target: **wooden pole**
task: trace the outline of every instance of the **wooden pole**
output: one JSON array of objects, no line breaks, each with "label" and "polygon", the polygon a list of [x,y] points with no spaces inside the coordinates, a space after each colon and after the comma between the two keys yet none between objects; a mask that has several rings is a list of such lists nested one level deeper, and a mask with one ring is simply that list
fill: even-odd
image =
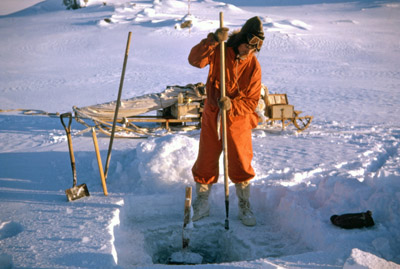
[{"label": "wooden pole", "polygon": [[104,194],[106,197],[108,194],[108,193],[105,179],[103,169],[101,158],[99,150],[97,138],[96,134],[95,129],[96,128],[92,127],[92,134],[95,150],[98,164],[100,176]]},{"label": "wooden pole", "polygon": [[[225,198],[226,217],[225,222],[225,229],[228,230],[229,228],[229,187],[228,164],[228,160],[227,137],[227,130],[226,115],[226,111],[224,108],[221,112],[222,128],[222,134],[223,152],[224,174]],[[221,75],[220,79],[221,83],[220,87],[221,91],[221,98],[226,96],[225,81],[225,42],[220,40],[220,75]],[[223,12],[220,12],[219,17],[220,15],[220,28],[224,27],[223,26]]]},{"label": "wooden pole", "polygon": [[186,187],[185,196],[184,218],[183,233],[182,240],[183,238],[182,245],[183,249],[187,249],[189,245],[190,240],[187,229],[187,225],[190,223],[191,217],[191,211],[192,191],[192,187]]},{"label": "wooden pole", "polygon": [[121,97],[124,79],[127,62],[132,33],[130,32],[129,31],[128,37],[125,54],[122,72],[120,82],[117,101],[115,110],[113,123],[109,146],[108,151],[106,162],[106,164],[104,172],[105,180],[107,180],[109,166],[110,162],[111,154],[112,147],[115,133],[116,122],[117,120]]}]

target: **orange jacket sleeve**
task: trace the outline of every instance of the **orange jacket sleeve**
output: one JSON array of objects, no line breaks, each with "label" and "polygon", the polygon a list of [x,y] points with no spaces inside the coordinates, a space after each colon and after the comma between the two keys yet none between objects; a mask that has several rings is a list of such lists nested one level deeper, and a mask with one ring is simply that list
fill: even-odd
[{"label": "orange jacket sleeve", "polygon": [[209,64],[212,60],[212,58],[214,54],[215,49],[219,43],[215,40],[213,34],[211,33],[209,34],[208,34],[207,38],[203,39],[200,43],[193,47],[190,53],[188,58],[189,62],[191,65],[199,68],[203,68]]}]

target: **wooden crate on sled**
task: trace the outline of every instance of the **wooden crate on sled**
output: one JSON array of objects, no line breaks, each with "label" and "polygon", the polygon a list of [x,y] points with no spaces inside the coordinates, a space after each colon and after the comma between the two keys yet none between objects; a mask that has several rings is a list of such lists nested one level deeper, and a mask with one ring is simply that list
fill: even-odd
[{"label": "wooden crate on sled", "polygon": [[265,115],[267,118],[266,123],[272,125],[277,121],[281,121],[282,129],[285,129],[288,125],[292,124],[296,127],[298,132],[302,131],[309,127],[314,116],[299,116],[303,111],[295,110],[293,105],[290,105],[288,101],[287,94],[271,94],[267,93],[264,97],[265,107]]},{"label": "wooden crate on sled", "polygon": [[204,102],[197,102],[199,101],[192,102],[189,98],[185,98],[181,99],[181,101],[179,97],[177,102],[171,106],[158,111],[157,110],[157,115],[161,118],[165,120],[164,127],[168,129],[183,129],[181,130],[187,129],[189,123],[196,123],[189,126],[193,128],[199,128],[200,126],[201,117],[203,109]]}]

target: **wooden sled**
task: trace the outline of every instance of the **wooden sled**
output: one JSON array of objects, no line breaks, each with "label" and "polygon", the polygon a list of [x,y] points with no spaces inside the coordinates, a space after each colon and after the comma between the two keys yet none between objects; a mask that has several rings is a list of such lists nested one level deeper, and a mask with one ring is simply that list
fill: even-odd
[{"label": "wooden sled", "polygon": [[[170,132],[187,131],[200,128],[201,117],[205,96],[204,85],[200,83],[194,85],[190,84],[185,86],[170,86],[162,93],[145,95],[140,97],[122,100],[119,116],[117,120],[115,132],[115,137],[122,138],[140,138],[163,135]],[[110,136],[112,130],[113,112],[115,108],[115,102],[111,102],[98,105],[80,108],[74,106],[75,120],[87,127],[82,133],[88,131],[93,127],[97,129],[102,133]]]},{"label": "wooden sled", "polygon": [[293,124],[297,128],[297,132],[301,132],[308,128],[312,121],[313,116],[299,116],[303,112],[298,110],[294,110],[294,106],[289,104],[287,94],[267,94],[264,96],[265,108],[266,124],[271,125],[278,121],[281,121],[282,130],[286,128],[288,125]]}]

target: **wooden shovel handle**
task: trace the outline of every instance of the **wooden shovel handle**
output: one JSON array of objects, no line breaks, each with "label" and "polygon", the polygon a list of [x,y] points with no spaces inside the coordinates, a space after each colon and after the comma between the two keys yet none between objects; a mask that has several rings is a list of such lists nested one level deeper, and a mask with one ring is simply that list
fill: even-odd
[{"label": "wooden shovel handle", "polygon": [[[73,177],[73,186],[74,188],[77,184],[76,168],[75,164],[75,160],[74,156],[72,143],[71,130],[72,115],[69,111],[68,113],[64,113],[60,115],[60,119],[63,126],[66,132],[67,136],[69,150],[71,165]],[[65,116],[69,118],[68,125],[65,124],[64,120]]]}]

